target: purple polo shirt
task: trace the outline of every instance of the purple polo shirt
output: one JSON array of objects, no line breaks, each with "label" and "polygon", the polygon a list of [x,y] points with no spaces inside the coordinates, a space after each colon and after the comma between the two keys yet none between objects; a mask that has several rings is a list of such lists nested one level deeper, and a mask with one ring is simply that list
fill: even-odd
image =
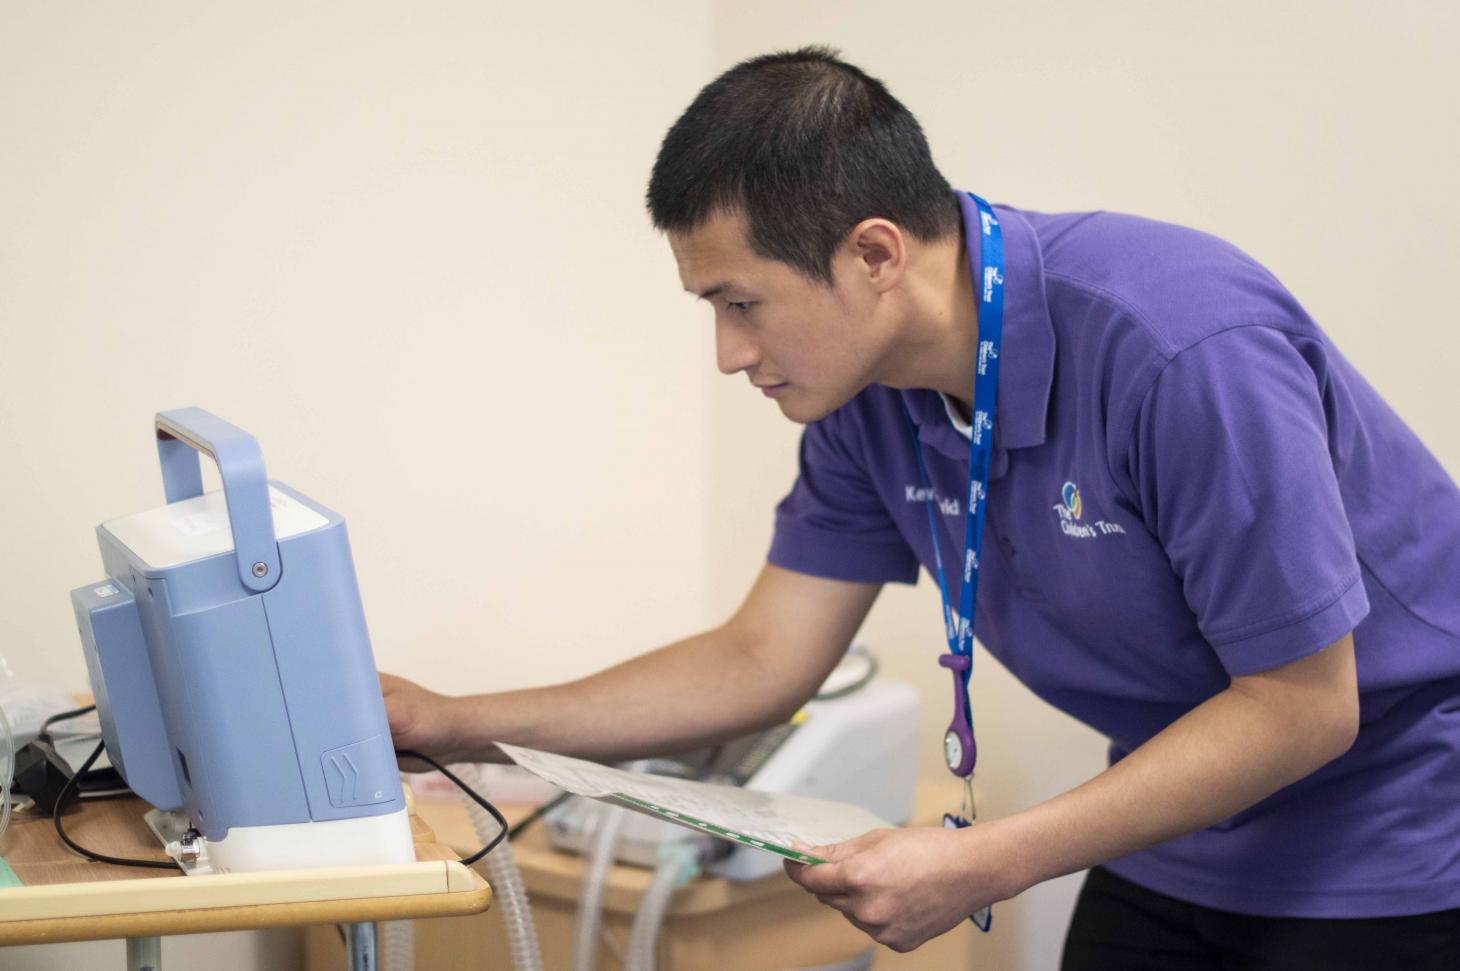
[{"label": "purple polo shirt", "polygon": [[[1155,891],[1210,907],[1257,915],[1327,917],[1404,915],[1460,906],[1460,488],[1269,272],[1226,242],[1192,230],[1114,213],[1040,214],[999,206],[1006,249],[1004,342],[977,619],[978,639],[1037,695],[1108,736],[1116,761],[1238,677],[1301,659],[1354,631],[1363,724],[1354,748],[1331,764],[1216,826],[1111,862],[1109,869]],[[945,563],[960,560],[969,448],[935,392],[872,386],[803,433],[798,481],[778,508],[770,562],[800,572],[843,580],[913,582],[933,561],[924,502],[936,502]],[[920,489],[903,401],[923,443],[932,495]],[[966,226],[977,226],[976,209],[962,196]],[[959,570],[948,574],[956,604]]]}]

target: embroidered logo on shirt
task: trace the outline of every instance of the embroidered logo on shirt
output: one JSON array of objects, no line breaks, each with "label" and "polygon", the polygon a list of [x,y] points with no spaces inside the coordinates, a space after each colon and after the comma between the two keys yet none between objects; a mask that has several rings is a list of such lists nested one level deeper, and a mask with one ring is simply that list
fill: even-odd
[{"label": "embroidered logo on shirt", "polygon": [[1065,506],[1076,520],[1082,516],[1082,500],[1077,486],[1072,482],[1067,481],[1062,488],[1062,498]]},{"label": "embroidered logo on shirt", "polygon": [[1068,481],[1063,484],[1061,492],[1061,501],[1053,506],[1060,518],[1061,532],[1073,538],[1093,538],[1103,535],[1124,534],[1125,530],[1119,524],[1099,519],[1092,524],[1080,523],[1083,512],[1083,500],[1079,490],[1075,483]]}]

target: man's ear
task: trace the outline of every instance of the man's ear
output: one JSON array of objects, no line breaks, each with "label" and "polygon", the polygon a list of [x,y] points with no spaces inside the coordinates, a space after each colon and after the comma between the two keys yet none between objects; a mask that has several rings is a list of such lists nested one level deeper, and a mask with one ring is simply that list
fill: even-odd
[{"label": "man's ear", "polygon": [[878,293],[885,293],[897,285],[906,268],[907,254],[906,240],[902,230],[895,224],[884,218],[871,218],[858,223],[846,237],[846,246],[855,260],[856,271]]}]

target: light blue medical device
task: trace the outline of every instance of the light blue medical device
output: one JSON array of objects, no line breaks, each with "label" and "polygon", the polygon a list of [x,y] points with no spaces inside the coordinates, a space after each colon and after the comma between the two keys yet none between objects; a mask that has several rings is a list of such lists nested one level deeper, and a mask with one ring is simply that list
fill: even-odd
[{"label": "light blue medical device", "polygon": [[[342,517],[281,483],[267,480],[260,448],[251,435],[199,408],[158,413],[155,428],[167,505],[100,524],[97,531],[106,579],[71,592],[108,757],[135,792],[159,809],[176,813],[168,825],[153,824],[189,872],[221,872],[414,861],[413,842]],[[203,494],[199,452],[216,460],[223,491]]]}]

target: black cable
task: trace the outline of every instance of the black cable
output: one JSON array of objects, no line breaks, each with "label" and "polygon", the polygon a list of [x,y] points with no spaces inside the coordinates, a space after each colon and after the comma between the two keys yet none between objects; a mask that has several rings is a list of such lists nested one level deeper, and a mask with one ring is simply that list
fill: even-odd
[{"label": "black cable", "polygon": [[529,815],[520,820],[509,829],[508,836],[509,840],[515,839],[525,830],[548,812],[572,797],[573,793],[569,792],[562,792],[549,801],[533,810]]},{"label": "black cable", "polygon": [[62,721],[73,719],[89,713],[95,710],[97,706],[93,705],[87,706],[55,714],[45,719],[41,726],[38,736],[50,740],[49,730],[52,725]]},{"label": "black cable", "polygon": [[463,864],[469,866],[477,862],[498,845],[509,833],[509,827],[505,818],[495,806],[468,786],[452,772],[432,758],[414,750],[395,750],[398,757],[413,758],[427,763],[456,785],[470,798],[489,813],[500,825],[500,832],[480,850],[468,857],[461,860]]},{"label": "black cable", "polygon": [[[64,785],[58,797],[53,813],[53,822],[60,838],[64,844],[77,853],[92,860],[117,865],[176,870],[177,863],[118,858],[94,852],[79,845],[65,833],[61,817],[81,779],[91,768],[104,750],[104,743],[99,742],[80,768]],[[469,866],[479,861],[509,835],[510,829],[505,818],[495,806],[468,786],[457,776],[431,757],[411,750],[397,750],[397,756],[418,759],[430,765],[461,789],[465,794],[489,813],[499,824],[500,832],[480,850],[460,862]],[[542,807],[534,816],[520,822],[518,828],[525,826],[536,816],[564,797],[560,797],[547,806]],[[54,716],[55,721],[85,713],[91,709],[77,711]]]},{"label": "black cable", "polygon": [[[82,785],[93,783],[93,779],[78,779],[79,799],[84,801],[115,796],[124,796],[133,794],[130,787],[115,768],[99,770],[96,774],[98,780],[105,776],[111,781],[111,786],[97,780],[97,786],[101,791],[88,792],[81,789]],[[96,704],[86,706],[54,714],[44,720],[36,737],[37,741],[50,742],[54,748],[56,742],[49,731],[54,724],[83,716],[96,710]]]},{"label": "black cable", "polygon": [[811,700],[818,701],[826,701],[838,699],[852,694],[868,684],[877,675],[880,665],[875,654],[857,644],[848,652],[848,656],[857,655],[866,658],[868,666],[867,671],[853,683],[838,689],[824,693],[818,694]]},{"label": "black cable", "polygon": [[87,850],[75,842],[65,833],[61,819],[62,814],[68,803],[70,796],[77,791],[80,779],[89,771],[104,750],[104,743],[98,742],[95,748],[77,772],[66,782],[58,796],[53,811],[53,820],[56,831],[64,844],[77,853],[95,861],[117,865],[174,870],[179,866],[174,862],[163,863],[158,861],[136,860],[113,857]]}]

